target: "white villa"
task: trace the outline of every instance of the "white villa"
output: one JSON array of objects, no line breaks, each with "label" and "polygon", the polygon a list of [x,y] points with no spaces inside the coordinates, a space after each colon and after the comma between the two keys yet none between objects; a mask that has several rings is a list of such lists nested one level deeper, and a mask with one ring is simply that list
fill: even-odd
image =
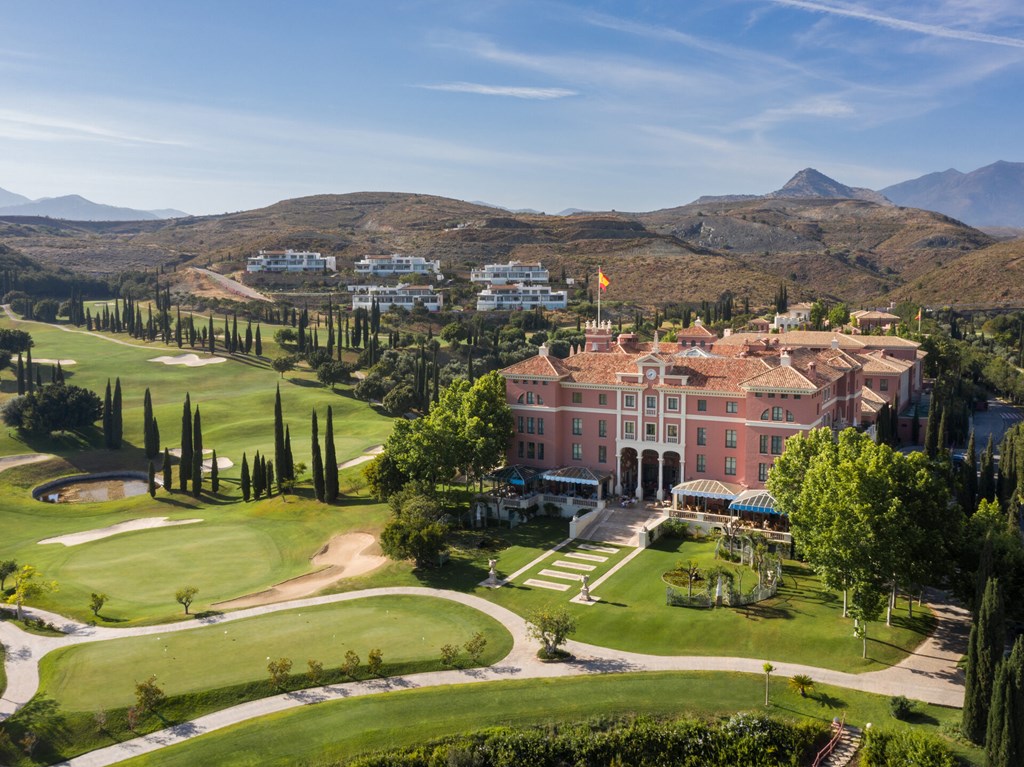
[{"label": "white villa", "polygon": [[812,304],[804,302],[791,305],[786,313],[776,314],[772,324],[772,328],[779,332],[784,332],[803,329],[809,324]]},{"label": "white villa", "polygon": [[429,286],[402,285],[397,287],[385,286],[350,286],[349,289],[353,291],[352,302],[352,309],[364,308],[368,310],[372,308],[375,299],[381,312],[385,312],[394,307],[402,307],[411,311],[419,302],[430,312],[436,312],[441,310],[443,306],[443,295]]},{"label": "white villa", "polygon": [[477,283],[484,283],[492,285],[502,285],[512,283],[533,284],[549,282],[549,271],[539,263],[526,263],[515,261],[511,261],[506,264],[486,264],[483,269],[474,269],[471,273],[471,281]]},{"label": "white villa", "polygon": [[506,285],[491,285],[478,294],[477,311],[528,309],[539,307],[546,309],[565,309],[567,305],[567,293],[563,291],[551,291],[550,285],[526,285],[522,283]]},{"label": "white villa", "polygon": [[314,272],[337,271],[336,258],[332,256],[322,256],[320,252],[298,251],[289,249],[284,251],[268,250],[260,250],[257,256],[249,257],[247,261],[247,272],[251,273],[264,272]]},{"label": "white villa", "polygon": [[357,274],[372,276],[405,275],[411,274],[426,276],[432,274],[438,279],[442,279],[439,260],[430,261],[418,256],[404,256],[396,254],[388,255],[368,255],[355,263],[355,270]]}]

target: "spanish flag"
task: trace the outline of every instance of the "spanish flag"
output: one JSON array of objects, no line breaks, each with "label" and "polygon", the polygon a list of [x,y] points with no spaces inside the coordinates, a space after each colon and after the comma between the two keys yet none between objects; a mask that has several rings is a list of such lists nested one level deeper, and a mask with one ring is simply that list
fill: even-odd
[{"label": "spanish flag", "polygon": [[918,312],[915,318],[915,320],[919,321],[919,323],[922,319],[922,317],[923,307],[921,307]]},{"label": "spanish flag", "polygon": [[602,291],[606,290],[609,284],[610,284],[608,278],[604,275],[602,270],[599,268],[598,280],[600,288]]}]

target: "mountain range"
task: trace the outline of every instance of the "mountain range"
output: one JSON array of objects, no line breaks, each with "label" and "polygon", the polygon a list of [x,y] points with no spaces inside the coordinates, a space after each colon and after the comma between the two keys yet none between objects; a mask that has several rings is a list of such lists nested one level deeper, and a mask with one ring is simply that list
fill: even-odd
[{"label": "mountain range", "polygon": [[934,210],[975,226],[999,226],[1024,227],[1024,163],[999,161],[966,174],[954,169],[929,174],[884,188],[880,192],[897,205]]},{"label": "mountain range", "polygon": [[71,195],[33,200],[21,195],[0,188],[0,216],[30,216],[79,221],[121,221],[156,220],[185,217],[190,215],[176,209],[144,210],[106,205],[93,202],[79,195]]}]

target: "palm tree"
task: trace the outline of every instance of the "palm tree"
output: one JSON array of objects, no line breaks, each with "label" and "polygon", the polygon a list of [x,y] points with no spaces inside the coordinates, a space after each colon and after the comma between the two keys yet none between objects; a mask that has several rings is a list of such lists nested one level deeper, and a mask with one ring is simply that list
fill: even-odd
[{"label": "palm tree", "polygon": [[810,676],[803,674],[798,674],[793,676],[789,680],[789,686],[791,690],[799,693],[802,698],[806,698],[809,692],[813,692],[814,688],[814,681]]},{"label": "palm tree", "polygon": [[766,662],[763,664],[763,668],[765,675],[765,706],[769,706],[769,689],[770,675],[776,669],[770,662]]}]

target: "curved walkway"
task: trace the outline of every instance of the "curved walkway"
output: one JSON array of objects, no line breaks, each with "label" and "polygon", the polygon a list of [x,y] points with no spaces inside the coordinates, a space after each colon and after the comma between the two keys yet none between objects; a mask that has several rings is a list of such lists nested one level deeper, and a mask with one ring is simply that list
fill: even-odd
[{"label": "curved walkway", "polygon": [[[660,656],[619,651],[578,642],[569,642],[567,647],[576,657],[571,663],[545,664],[536,659],[536,644],[529,639],[525,619],[507,609],[471,594],[419,587],[388,587],[323,596],[258,607],[186,622],[122,629],[91,627],[37,609],[25,612],[52,621],[69,633],[62,637],[44,637],[27,634],[9,623],[0,623],[0,639],[7,648],[8,689],[0,703],[0,719],[12,714],[34,696],[39,684],[38,662],[45,654],[60,647],[124,637],[176,632],[281,611],[384,595],[413,595],[443,598],[478,609],[503,624],[513,636],[513,649],[501,662],[487,668],[433,672],[322,687],[265,698],[218,711],[186,723],[85,754],[64,764],[80,767],[98,767],[108,765],[250,719],[312,703],[406,689],[502,680],[650,671],[720,671],[762,674],[763,659],[695,656]],[[772,661],[778,675],[808,674],[820,683],[885,695],[901,695],[939,705],[961,707],[963,700],[962,674],[955,667],[966,646],[967,612],[942,600],[932,604],[937,622],[936,631],[899,665],[876,672],[854,674],[798,664]]]}]

